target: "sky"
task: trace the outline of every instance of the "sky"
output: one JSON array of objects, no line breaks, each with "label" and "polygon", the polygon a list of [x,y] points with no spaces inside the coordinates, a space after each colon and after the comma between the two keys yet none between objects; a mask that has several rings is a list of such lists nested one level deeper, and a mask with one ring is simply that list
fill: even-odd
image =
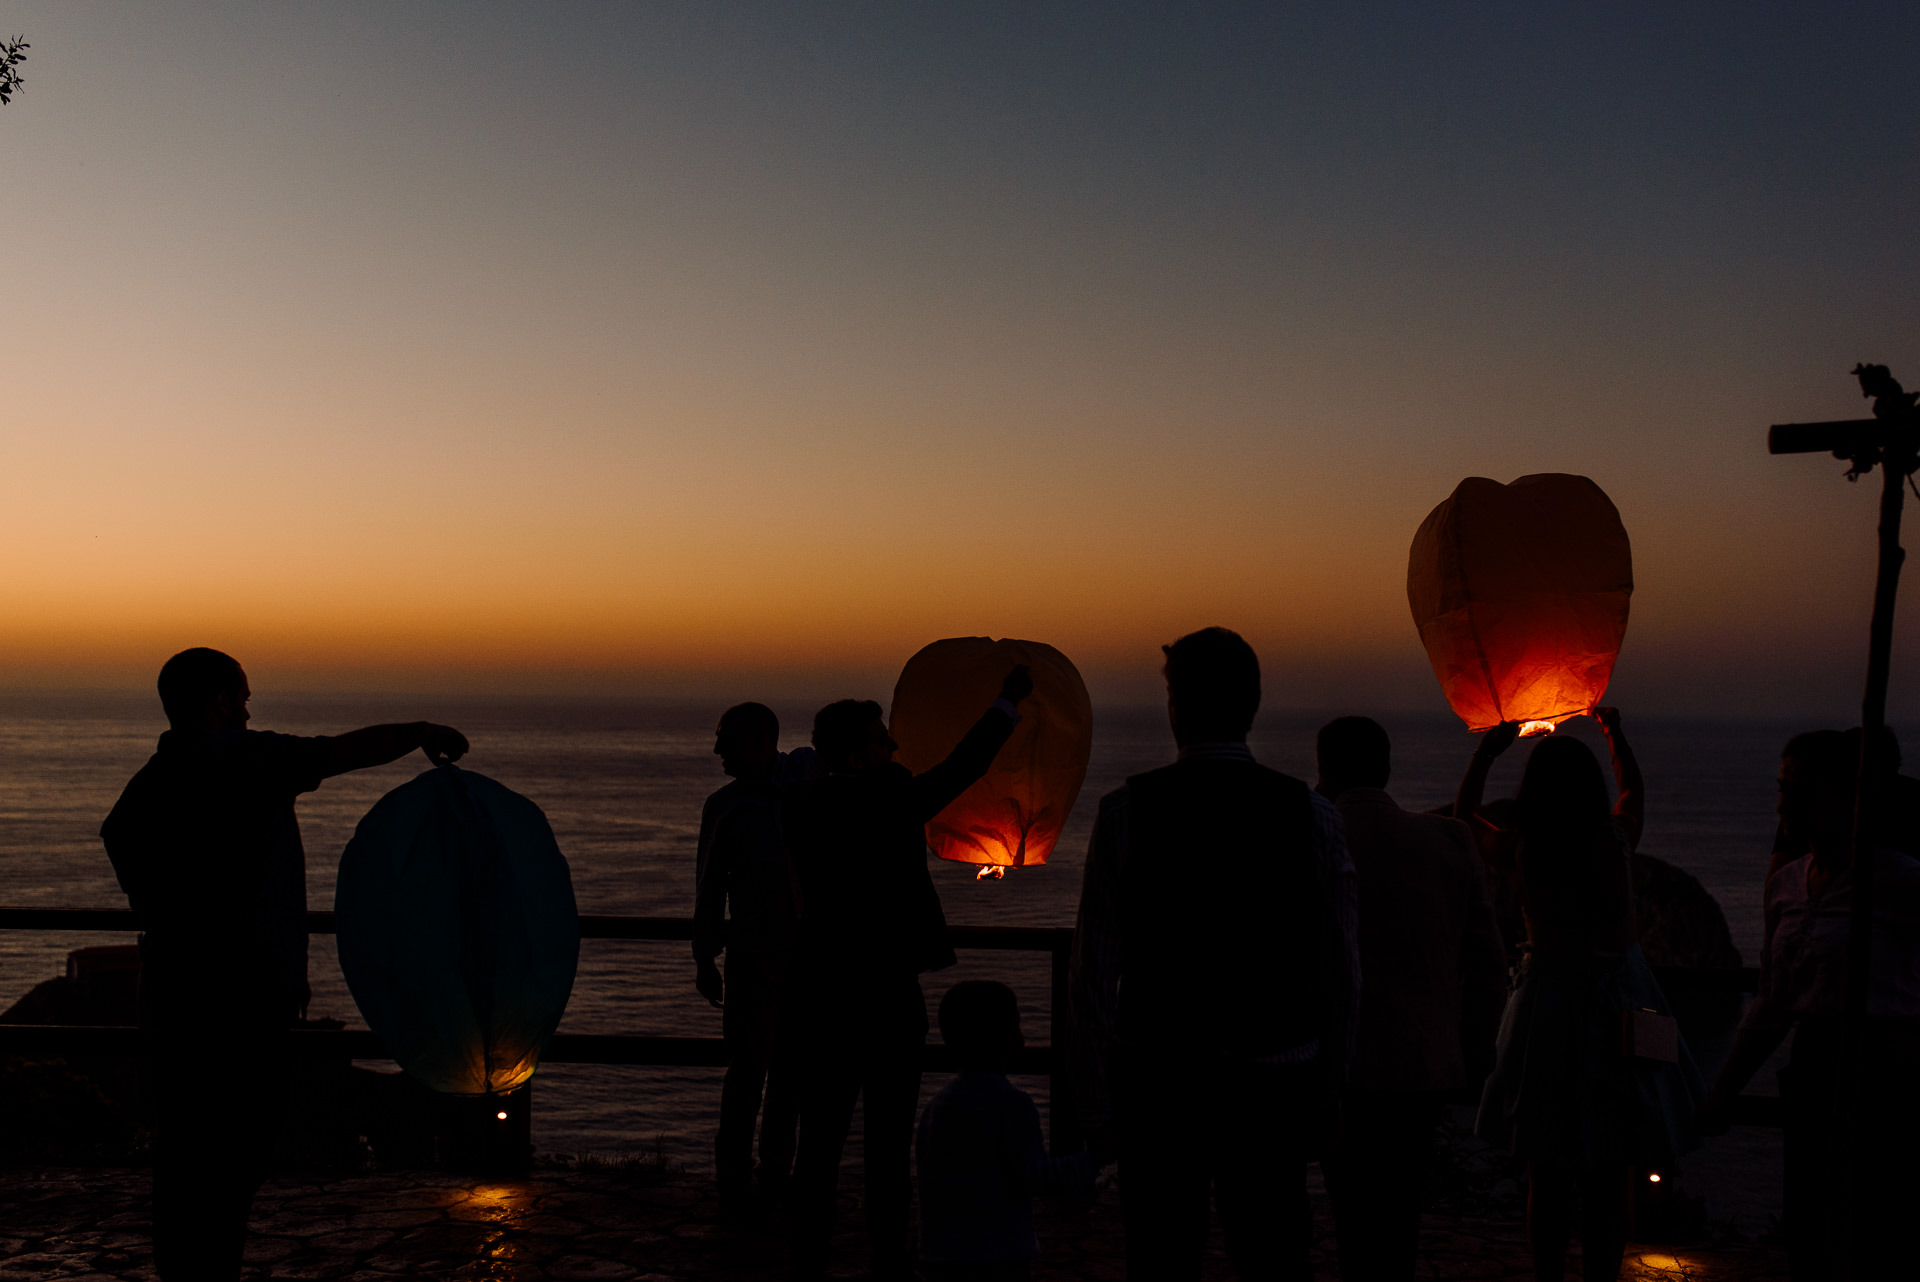
[{"label": "sky", "polygon": [[[1466,475],[1588,474],[1612,495],[1634,542],[1636,596],[1611,700],[1650,713],[1852,715],[1864,669],[1877,482],[1848,485],[1833,459],[1766,455],[1767,424],[1865,414],[1850,368],[1876,360],[1920,386],[1920,103],[1910,90],[1920,11],[1903,5],[404,4],[126,5],[0,3],[0,33],[30,40],[24,87],[0,119],[0,686],[141,686],[174,649],[214,644],[243,658],[256,688],[567,690],[742,696],[883,692],[908,655],[936,637],[983,634],[1046,640],[1076,659],[1099,700],[1153,698],[1160,644],[1205,624],[1237,628],[1261,651],[1270,703],[1365,710],[1443,707],[1406,605],[1406,549],[1422,518]],[[1895,715],[1920,711],[1920,584],[1909,583],[1894,676]]]}]

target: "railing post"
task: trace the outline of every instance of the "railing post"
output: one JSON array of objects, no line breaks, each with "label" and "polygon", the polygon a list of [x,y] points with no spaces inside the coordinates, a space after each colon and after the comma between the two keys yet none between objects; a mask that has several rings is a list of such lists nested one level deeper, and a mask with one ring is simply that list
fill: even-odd
[{"label": "railing post", "polygon": [[1078,1151],[1084,1144],[1072,1083],[1071,1024],[1068,987],[1070,943],[1056,942],[1051,954],[1050,1038],[1051,1052],[1049,1082],[1051,1149],[1055,1157]]}]

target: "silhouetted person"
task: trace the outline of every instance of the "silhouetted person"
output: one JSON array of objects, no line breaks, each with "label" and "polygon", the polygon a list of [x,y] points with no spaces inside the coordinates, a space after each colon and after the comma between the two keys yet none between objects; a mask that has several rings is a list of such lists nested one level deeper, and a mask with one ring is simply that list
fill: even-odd
[{"label": "silhouetted person", "polygon": [[[791,1048],[792,1006],[801,904],[798,882],[782,826],[783,776],[792,770],[778,750],[779,726],[776,714],[760,703],[744,703],[726,710],[718,723],[714,752],[733,781],[712,794],[704,805],[698,844],[693,950],[698,991],[723,1012],[723,1033],[728,1057],[714,1157],[723,1219],[736,1219],[748,1210],[755,1123],[765,1090],[765,1114],[760,1123],[760,1179],[763,1205],[770,1206],[784,1190],[793,1162],[798,1111],[798,1083]],[[724,981],[715,958],[724,950],[728,959]]]},{"label": "silhouetted person", "polygon": [[803,1053],[807,1056],[799,1144],[792,1191],[795,1274],[823,1277],[830,1253],[839,1163],[856,1101],[864,1108],[866,1220],[875,1278],[910,1277],[911,1147],[928,1019],[919,974],[951,965],[955,959],[928,866],[924,826],[988,770],[1019,719],[1015,706],[1033,690],[1026,667],[1015,667],[996,700],[944,761],[916,777],[893,760],[894,744],[876,702],[843,700],[819,710],[812,735],[828,777],[797,787],[786,810],[787,832],[802,885]]},{"label": "silhouetted person", "polygon": [[[1912,1272],[1907,1220],[1919,1195],[1911,1155],[1920,1144],[1913,1095],[1920,1072],[1920,862],[1885,846],[1874,849],[1872,948],[1867,999],[1866,1063],[1848,1063],[1844,1022],[1852,907],[1851,838],[1860,735],[1829,730],[1797,735],[1783,749],[1777,806],[1785,838],[1808,852],[1777,867],[1767,884],[1760,992],[1748,1009],[1701,1118],[1703,1130],[1724,1131],[1729,1105],[1791,1030],[1793,1041],[1788,1066],[1779,1074],[1784,1126],[1783,1220],[1792,1275],[1799,1282],[1842,1275],[1839,1248],[1849,1218],[1858,1216],[1865,1258],[1853,1261],[1852,1277],[1893,1277]],[[1850,1095],[1863,1122],[1870,1177],[1850,1182],[1845,1143]]]},{"label": "silhouetted person", "polygon": [[[1882,767],[1892,774],[1883,797],[1876,844],[1920,858],[1920,779],[1897,773],[1903,761],[1898,738],[1890,727],[1882,727]],[[1786,863],[1810,852],[1805,835],[1790,831],[1783,819],[1776,827],[1775,841],[1766,876],[1768,880]]]},{"label": "silhouetted person", "polygon": [[1212,1203],[1219,1210],[1228,1252],[1243,1278],[1307,1278],[1312,1221],[1304,1182],[1309,1152],[1331,1136],[1352,1047],[1354,1005],[1359,991],[1355,878],[1335,806],[1298,780],[1256,764],[1245,742],[1260,700],[1259,661],[1244,640],[1226,629],[1208,628],[1165,647],[1169,713],[1180,759],[1172,765],[1135,777],[1102,799],[1089,850],[1073,948],[1070,987],[1082,1116],[1096,1157],[1117,1151],[1129,1277],[1141,1282],[1198,1278]]},{"label": "silhouetted person", "polygon": [[961,1059],[961,1072],[931,1100],[919,1123],[917,1151],[922,1258],[928,1282],[1024,1282],[1040,1249],[1032,1215],[1035,1194],[1092,1196],[1093,1164],[1085,1151],[1061,1158],[1047,1157],[1037,1109],[1030,1097],[1007,1081],[1005,1071],[1024,1044],[1016,995],[1003,983],[975,980],[958,983],[941,998],[938,1020],[944,1042]]},{"label": "silhouetted person", "polygon": [[1322,1163],[1334,1211],[1343,1279],[1358,1282],[1411,1279],[1416,1267],[1423,1184],[1431,1159],[1435,1129],[1448,1093],[1480,1085],[1492,1064],[1494,1039],[1507,988],[1506,959],[1479,855],[1466,825],[1451,818],[1402,811],[1385,790],[1391,767],[1391,745],[1384,727],[1365,717],[1342,717],[1322,727],[1318,737],[1319,792],[1338,805],[1357,878],[1360,963],[1364,984],[1358,1010],[1355,1053],[1342,1108],[1342,1137]]},{"label": "silhouetted person", "polygon": [[437,761],[458,759],[468,746],[457,730],[427,723],[376,726],[333,737],[300,737],[246,730],[250,692],[241,665],[222,652],[201,648],[176,654],[161,668],[158,691],[170,725],[150,760],[131,780],[101,828],[107,852],[143,928],[141,994],[155,1109],[153,1157],[155,1268],[169,1282],[238,1278],[249,1206],[264,1175],[285,1103],[288,1078],[286,1034],[308,1000],[305,865],[293,803],[329,776],[393,761],[419,747]]},{"label": "silhouetted person", "polygon": [[[1590,1282],[1617,1278],[1623,1253],[1632,1167],[1671,1170],[1681,1152],[1692,1146],[1692,1114],[1704,1091],[1677,1027],[1669,1026],[1677,1047],[1673,1063],[1624,1055],[1624,1022],[1631,1011],[1671,1018],[1669,1007],[1637,944],[1629,858],[1642,830],[1644,793],[1639,771],[1614,709],[1593,712],[1611,746],[1620,799],[1611,807],[1600,764],[1584,743],[1563,735],[1542,740],[1528,759],[1513,810],[1515,853],[1529,942],[1501,1026],[1496,1067],[1484,1088],[1476,1132],[1529,1163],[1528,1225],[1536,1278],[1561,1282],[1578,1202],[1584,1277]],[[1491,762],[1516,741],[1519,725],[1510,721],[1485,733],[1461,786],[1456,812],[1481,826],[1480,798]]]}]

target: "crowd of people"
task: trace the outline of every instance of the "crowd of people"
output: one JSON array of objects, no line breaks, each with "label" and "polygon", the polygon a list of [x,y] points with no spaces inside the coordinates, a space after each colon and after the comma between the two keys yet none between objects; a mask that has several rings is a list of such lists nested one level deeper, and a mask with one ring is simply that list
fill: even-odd
[{"label": "crowd of people", "polygon": [[[1481,737],[1449,813],[1409,813],[1390,796],[1391,742],[1375,720],[1342,716],[1320,729],[1313,786],[1257,763],[1246,743],[1262,694],[1257,656],[1236,633],[1209,627],[1166,646],[1164,667],[1175,759],[1102,797],[1088,852],[1071,959],[1069,1056],[1084,1149],[1048,1155],[1034,1102],[1005,1077],[1023,1043],[1017,995],[1000,983],[965,981],[944,994],[938,1027],[961,1068],[916,1120],[929,1022],[920,978],[955,961],[924,845],[924,825],[989,769],[1033,687],[1018,667],[947,759],[917,776],[898,763],[880,704],[846,699],[818,711],[809,747],[782,754],[776,715],[749,702],[721,716],[714,747],[731,782],[707,799],[697,846],[695,988],[722,1012],[728,1060],[714,1153],[723,1219],[747,1232],[777,1212],[788,1219],[795,1278],[825,1277],[835,1226],[839,1169],[857,1104],[864,1120],[866,1234],[874,1278],[1020,1279],[1038,1254],[1034,1196],[1091,1197],[1096,1171],[1116,1162],[1129,1277],[1197,1279],[1213,1213],[1241,1277],[1310,1277],[1309,1161],[1323,1168],[1344,1278],[1409,1279],[1416,1271],[1424,1177],[1447,1103],[1478,1095],[1477,1132],[1527,1162],[1535,1276],[1559,1282],[1575,1235],[1588,1280],[1618,1276],[1636,1171],[1670,1170],[1701,1134],[1726,1128],[1734,1100],[1790,1033],[1784,1219],[1795,1278],[1898,1276],[1900,1212],[1914,1202],[1920,1010],[1920,811],[1889,743],[1866,755],[1885,816],[1874,829],[1872,942],[1864,1021],[1846,1019],[1853,802],[1862,743],[1858,732],[1798,735],[1782,758],[1778,850],[1768,874],[1760,989],[1709,1092],[1637,940],[1630,858],[1643,828],[1645,785],[1616,711],[1593,710],[1610,749],[1614,791],[1593,751],[1566,735],[1538,742],[1510,803],[1483,798],[1491,765],[1519,739],[1513,722]],[[173,657],[159,679],[170,728],[101,831],[121,884],[144,919],[142,1016],[155,1047],[154,1262],[162,1279],[234,1279],[285,1081],[284,1033],[306,1001],[304,868],[293,802],[327,777],[422,750],[439,762],[465,753],[458,731],[421,721],[311,739],[248,730],[246,674],[230,656],[200,648]],[[235,1071],[217,1078],[190,1070],[212,1047]],[[1504,940],[1497,902],[1518,904],[1519,939]]]},{"label": "crowd of people", "polygon": [[[1072,959],[1070,1056],[1085,1151],[1046,1158],[1032,1102],[993,1067],[1018,1040],[1016,997],[1000,985],[958,984],[941,1004],[942,1035],[969,1066],[929,1104],[919,1130],[920,1264],[929,1278],[1019,1279],[1039,1252],[1030,1206],[1034,1193],[1084,1191],[1094,1170],[1117,1160],[1129,1277],[1197,1278],[1213,1213],[1241,1277],[1309,1277],[1308,1161],[1319,1160],[1331,1201],[1342,1277],[1404,1280],[1416,1274],[1423,1187],[1443,1109],[1478,1095],[1477,1133],[1525,1160],[1535,1276],[1560,1282],[1576,1237],[1587,1279],[1619,1275],[1637,1177],[1673,1170],[1702,1134],[1725,1129],[1730,1101],[1796,1026],[1787,1098],[1786,1228],[1795,1278],[1887,1276],[1911,1175],[1846,1180],[1856,1157],[1836,1148],[1850,1097],[1876,1117],[1870,1147],[1892,1162],[1917,1133],[1900,1085],[1920,1066],[1920,870],[1915,807],[1891,806],[1878,865],[1867,1075],[1847,1077],[1841,1025],[1849,896],[1846,870],[1859,735],[1801,735],[1787,746],[1759,987],[1731,1057],[1709,1093],[1637,938],[1630,859],[1644,828],[1645,784],[1616,709],[1595,708],[1614,780],[1581,740],[1554,735],[1531,749],[1515,798],[1486,801],[1488,771],[1520,738],[1516,722],[1483,735],[1446,813],[1408,813],[1390,796],[1391,742],[1375,720],[1341,716],[1319,731],[1315,786],[1259,765],[1246,745],[1261,694],[1257,656],[1237,634],[1209,628],[1168,645],[1164,670],[1176,759],[1102,798],[1085,865]],[[867,1229],[874,1277],[909,1276],[910,1134],[927,1022],[918,976],[951,962],[918,828],[986,769],[1026,693],[1018,671],[949,760],[916,779],[895,763],[878,704],[830,704],[815,721],[812,749],[781,755],[773,713],[748,703],[722,717],[716,748],[734,781],[709,800],[701,831],[695,952],[701,992],[720,1003],[719,953],[726,950],[729,1057],[715,1165],[728,1218],[783,1202],[793,1215],[796,1277],[820,1276],[832,1227],[834,1172],[856,1095],[865,1097]],[[1870,1208],[1865,1232],[1842,1232],[1846,1199]],[[764,1082],[757,1183],[751,1146]],[[1505,939],[1496,902],[1515,906]]]}]

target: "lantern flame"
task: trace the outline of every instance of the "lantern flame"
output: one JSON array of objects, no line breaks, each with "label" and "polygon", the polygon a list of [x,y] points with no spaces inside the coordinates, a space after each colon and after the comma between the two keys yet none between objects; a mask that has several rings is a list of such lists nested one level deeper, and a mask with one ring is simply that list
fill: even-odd
[{"label": "lantern flame", "polygon": [[976,874],[975,880],[998,879],[1004,878],[1005,872],[1003,865],[982,865]]},{"label": "lantern flame", "polygon": [[1523,723],[1519,733],[1520,737],[1532,737],[1551,733],[1555,727],[1554,722],[1547,720],[1530,720]]}]

